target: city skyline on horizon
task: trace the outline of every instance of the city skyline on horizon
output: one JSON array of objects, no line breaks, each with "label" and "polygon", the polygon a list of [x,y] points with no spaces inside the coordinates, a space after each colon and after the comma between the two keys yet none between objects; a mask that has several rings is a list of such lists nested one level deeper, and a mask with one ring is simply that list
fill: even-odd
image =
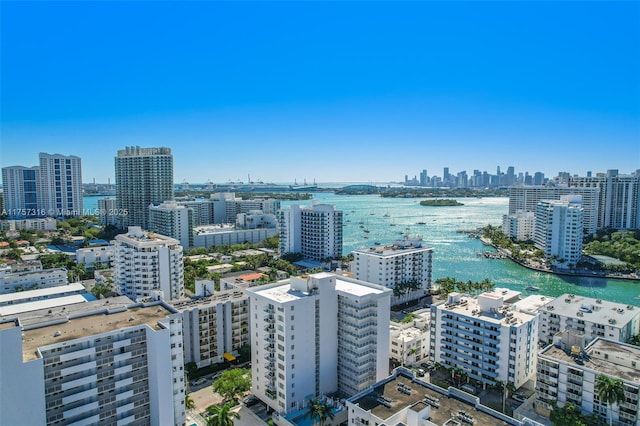
[{"label": "city skyline on horizon", "polygon": [[174,156],[174,183],[260,180],[267,182],[400,182],[427,169],[429,176],[442,176],[444,166],[452,173],[514,168],[518,172],[542,172],[549,178],[562,171],[583,176],[615,169],[627,175],[640,167],[640,55],[628,54],[640,50],[640,2],[502,3],[477,2],[461,3],[295,3],[202,3],[70,3],[58,2],[23,3],[2,2],[2,107],[0,111],[0,166],[34,166],[32,159],[39,151],[81,157],[84,183],[115,183],[114,158],[126,146],[170,147]]}]

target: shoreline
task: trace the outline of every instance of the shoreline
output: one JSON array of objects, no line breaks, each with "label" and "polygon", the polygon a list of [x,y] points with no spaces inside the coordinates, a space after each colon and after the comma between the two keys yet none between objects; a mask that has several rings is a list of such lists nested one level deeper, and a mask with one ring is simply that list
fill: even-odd
[{"label": "shoreline", "polygon": [[512,256],[509,250],[497,246],[488,240],[483,238],[479,238],[483,244],[494,248],[506,258],[520,266],[533,271],[546,273],[554,275],[570,276],[574,277],[593,278],[611,279],[631,281],[640,281],[640,277],[625,275],[618,275],[600,274],[593,271],[589,274],[585,273],[565,271],[560,271],[547,268],[536,267],[527,263],[520,261]]}]

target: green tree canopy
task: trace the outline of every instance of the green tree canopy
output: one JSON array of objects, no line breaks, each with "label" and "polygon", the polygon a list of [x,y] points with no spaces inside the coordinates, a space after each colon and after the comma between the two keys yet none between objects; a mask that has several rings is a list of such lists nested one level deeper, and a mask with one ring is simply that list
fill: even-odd
[{"label": "green tree canopy", "polygon": [[222,396],[226,401],[234,400],[239,396],[250,389],[251,383],[250,370],[237,368],[236,369],[226,370],[221,375],[212,385],[214,391]]}]

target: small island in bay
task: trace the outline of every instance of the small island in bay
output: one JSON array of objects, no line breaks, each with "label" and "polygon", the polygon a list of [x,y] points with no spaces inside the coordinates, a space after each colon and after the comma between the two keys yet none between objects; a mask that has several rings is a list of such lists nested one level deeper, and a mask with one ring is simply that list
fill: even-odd
[{"label": "small island in bay", "polygon": [[425,206],[460,206],[465,205],[453,199],[430,199],[428,200],[424,200],[420,201],[420,205]]}]

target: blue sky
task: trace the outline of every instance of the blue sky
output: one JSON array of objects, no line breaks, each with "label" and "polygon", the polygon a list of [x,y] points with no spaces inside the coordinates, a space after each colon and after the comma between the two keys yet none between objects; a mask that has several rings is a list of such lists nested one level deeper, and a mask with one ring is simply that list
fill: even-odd
[{"label": "blue sky", "polygon": [[626,174],[640,167],[640,2],[145,2],[25,2],[1,1],[0,165],[36,165],[38,152],[73,154],[82,157],[84,182],[113,180],[113,159],[117,150],[129,145],[172,147],[175,180],[195,182],[258,179],[279,182],[307,179],[328,182],[399,180],[426,168],[430,175],[441,175],[445,165],[453,172],[515,167],[517,171],[543,171],[548,177],[564,171],[581,174],[615,168]]}]

